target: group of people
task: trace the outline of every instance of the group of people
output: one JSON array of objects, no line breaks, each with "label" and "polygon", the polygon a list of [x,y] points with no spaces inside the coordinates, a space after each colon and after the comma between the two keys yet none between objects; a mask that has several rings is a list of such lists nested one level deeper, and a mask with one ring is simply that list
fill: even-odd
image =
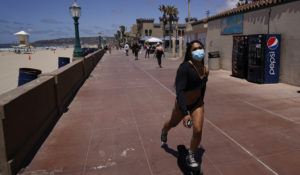
[{"label": "group of people", "polygon": [[[154,53],[154,57],[156,57],[158,62],[159,67],[162,68],[161,63],[161,59],[163,55],[165,58],[164,50],[162,46],[158,43],[156,46]],[[135,56],[135,60],[138,60],[138,54],[141,48],[139,44],[136,43],[132,45],[131,50],[132,48],[132,52]],[[148,58],[150,58],[150,52],[151,48],[149,44],[145,46],[146,54],[145,52],[145,57],[146,59],[148,55]],[[128,44],[126,43],[124,47],[126,55],[127,57],[129,54],[129,50],[130,48]]]},{"label": "group of people", "polygon": [[107,51],[109,51],[110,55],[112,51],[112,45],[110,44],[108,44],[104,46],[105,53]]},{"label": "group of people", "polygon": [[[135,60],[138,60],[138,54],[140,50],[140,46],[136,43],[134,44],[133,44],[131,48],[132,50],[132,52],[135,56]],[[129,51],[130,47],[127,42],[124,47],[126,55],[127,56],[129,56]]]}]

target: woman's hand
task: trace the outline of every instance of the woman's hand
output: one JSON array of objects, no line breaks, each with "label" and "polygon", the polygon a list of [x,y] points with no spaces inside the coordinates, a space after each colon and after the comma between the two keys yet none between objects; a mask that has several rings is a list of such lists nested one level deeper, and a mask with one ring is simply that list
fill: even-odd
[{"label": "woman's hand", "polygon": [[186,115],[183,119],[183,124],[186,128],[190,128],[188,126],[188,121],[191,120],[191,116],[190,115]]}]

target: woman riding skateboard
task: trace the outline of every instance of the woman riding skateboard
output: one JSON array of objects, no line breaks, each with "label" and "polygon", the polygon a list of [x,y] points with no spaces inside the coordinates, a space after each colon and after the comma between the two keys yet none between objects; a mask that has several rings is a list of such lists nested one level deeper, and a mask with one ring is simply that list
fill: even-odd
[{"label": "woman riding skateboard", "polygon": [[206,88],[206,84],[209,72],[208,68],[204,64],[204,59],[205,53],[203,44],[200,41],[196,40],[188,44],[184,60],[180,65],[178,69],[175,82],[176,92],[176,98],[175,105],[172,112],[171,119],[165,122],[162,131],[161,135],[161,139],[162,143],[167,143],[167,135],[170,129],[178,125],[178,123],[182,120],[185,127],[190,128],[189,124],[192,123],[193,129],[193,133],[190,144],[189,153],[186,158],[187,165],[192,168],[198,168],[199,164],[195,160],[195,153],[200,143],[202,135],[202,131],[204,119],[204,96]]}]

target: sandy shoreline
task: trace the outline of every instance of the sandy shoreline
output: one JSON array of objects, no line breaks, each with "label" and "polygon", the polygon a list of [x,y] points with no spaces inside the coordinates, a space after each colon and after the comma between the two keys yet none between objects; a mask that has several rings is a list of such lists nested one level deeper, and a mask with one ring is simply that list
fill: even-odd
[{"label": "sandy shoreline", "polygon": [[[62,48],[58,48],[55,52],[50,50],[39,50],[34,52],[30,54],[16,54],[13,52],[0,52],[0,94],[4,93],[8,91],[17,87],[18,81],[19,72],[19,68],[32,68],[41,70],[43,74],[44,73],[50,72],[58,68],[58,57],[72,57],[73,48],[68,48],[66,49]],[[29,55],[32,58],[29,61]]]}]

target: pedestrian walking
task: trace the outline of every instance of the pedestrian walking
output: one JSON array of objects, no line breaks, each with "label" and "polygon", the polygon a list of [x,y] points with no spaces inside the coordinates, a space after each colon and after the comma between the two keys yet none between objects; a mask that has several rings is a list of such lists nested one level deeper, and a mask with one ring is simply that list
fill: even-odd
[{"label": "pedestrian walking", "polygon": [[[175,103],[170,120],[166,121],[164,124],[161,135],[161,139],[162,143],[167,143],[167,136],[170,129],[178,125],[179,121],[183,121],[183,124],[186,128],[193,127],[193,134],[191,139],[190,146],[186,160],[188,166],[193,169],[200,168],[198,163],[195,159],[195,153],[201,141],[203,124],[204,120],[204,98],[209,71],[207,67],[204,64],[204,56],[205,54],[203,45],[200,41],[196,40],[188,44],[184,60],[180,65],[178,69],[175,81],[176,93],[176,99]],[[192,122],[192,126],[190,125]]]},{"label": "pedestrian walking", "polygon": [[124,47],[125,48],[126,56],[128,56],[129,48],[129,46],[127,42]]},{"label": "pedestrian walking", "polygon": [[112,48],[111,44],[108,44],[108,50],[111,55],[112,50],[111,46]]},{"label": "pedestrian walking", "polygon": [[140,47],[136,42],[133,46],[133,51],[135,56],[135,60],[138,60],[138,55],[140,48]]},{"label": "pedestrian walking", "polygon": [[146,48],[145,58],[147,58],[147,54],[149,59],[150,57],[150,45],[148,43],[145,48]]},{"label": "pedestrian walking", "polygon": [[130,46],[131,50],[132,50],[132,54],[134,54],[135,53],[134,48],[134,44]]},{"label": "pedestrian walking", "polygon": [[157,44],[157,46],[155,50],[154,55],[157,59],[159,67],[162,68],[161,63],[161,59],[162,55],[165,57],[164,51],[160,44]]},{"label": "pedestrian walking", "polygon": [[107,52],[108,48],[108,46],[106,45],[104,46],[105,54]]}]

